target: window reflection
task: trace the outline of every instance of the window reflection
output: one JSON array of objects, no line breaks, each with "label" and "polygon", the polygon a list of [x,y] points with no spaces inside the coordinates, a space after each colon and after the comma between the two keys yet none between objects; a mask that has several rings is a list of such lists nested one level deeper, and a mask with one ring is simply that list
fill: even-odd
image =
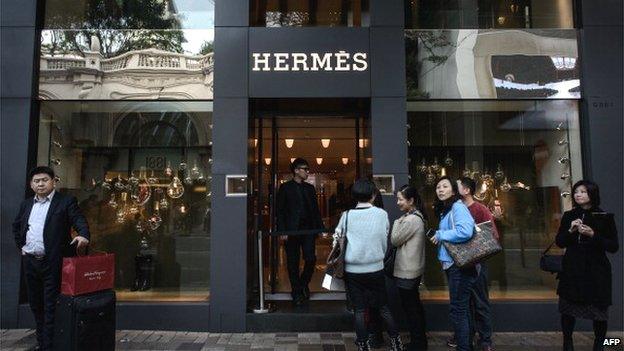
[{"label": "window reflection", "polygon": [[498,29],[521,28],[574,28],[573,15],[573,0],[470,0],[466,1],[448,0],[405,0],[405,27],[417,29]]},{"label": "window reflection", "polygon": [[531,98],[580,99],[580,68],[578,64],[577,30],[465,30],[409,30],[405,31],[406,41],[406,68],[407,92],[409,99],[459,99],[463,98],[486,99]]},{"label": "window reflection", "polygon": [[261,27],[286,27],[321,26],[365,27],[369,25],[369,0],[328,0],[318,1],[288,0],[284,1],[276,0],[250,0],[250,26]]},{"label": "window reflection", "polygon": [[39,84],[39,95],[41,99],[60,100],[115,100],[194,99],[211,100],[213,96],[213,54],[214,30],[55,30],[42,30]]},{"label": "window reflection", "polygon": [[197,1],[193,0],[120,0],[116,1],[104,0],[47,0],[45,7],[44,29],[81,29],[85,28],[94,29],[205,29],[214,27],[214,0]]},{"label": "window reflection", "polygon": [[209,289],[211,170],[212,158],[211,115],[212,105],[208,103],[138,102],[42,102],[39,129],[38,164],[50,164],[61,179],[56,188],[76,196],[88,220],[92,236],[92,249],[116,254],[116,288],[119,300],[202,301],[208,299]]},{"label": "window reflection", "polygon": [[[430,218],[434,218],[432,207],[435,196],[434,182],[445,174],[455,179],[464,175],[477,181],[476,199],[495,212],[503,214],[495,220],[502,239],[503,252],[487,260],[492,298],[546,299],[555,297],[555,277],[539,270],[540,253],[553,241],[561,214],[572,206],[569,194],[572,182],[582,178],[578,109],[576,101],[462,101],[446,102],[408,102],[409,171],[412,183],[416,185],[425,202]],[[445,280],[433,246],[426,245],[425,297],[435,298],[443,295]]]}]

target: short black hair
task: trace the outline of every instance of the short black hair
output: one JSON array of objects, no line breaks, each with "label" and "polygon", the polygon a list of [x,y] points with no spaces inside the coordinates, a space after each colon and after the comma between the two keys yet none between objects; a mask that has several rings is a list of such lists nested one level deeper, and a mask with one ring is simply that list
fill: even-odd
[{"label": "short black hair", "polygon": [[45,174],[49,175],[51,179],[55,179],[55,173],[53,169],[47,166],[37,166],[30,171],[29,174],[28,178],[29,182],[32,181],[33,177],[38,174]]},{"label": "short black hair", "polygon": [[358,179],[354,184],[351,191],[353,199],[359,202],[367,202],[372,199],[375,192],[375,186],[373,182],[367,179]]},{"label": "short black hair", "polygon": [[476,183],[472,178],[466,177],[460,177],[459,180],[462,185],[470,190],[470,195],[474,195],[476,190]]},{"label": "short black hair", "polygon": [[309,164],[305,159],[301,158],[297,158],[293,160],[293,161],[290,165],[290,169],[292,173],[294,173],[296,169],[302,166],[308,166],[309,168]]},{"label": "short black hair", "polygon": [[581,186],[585,186],[592,206],[592,208],[596,208],[600,206],[601,199],[600,198],[599,186],[592,181],[588,180],[580,180],[573,185],[572,190],[572,199],[574,208],[580,206],[576,202],[575,197],[574,199],[574,194],[577,188]]}]

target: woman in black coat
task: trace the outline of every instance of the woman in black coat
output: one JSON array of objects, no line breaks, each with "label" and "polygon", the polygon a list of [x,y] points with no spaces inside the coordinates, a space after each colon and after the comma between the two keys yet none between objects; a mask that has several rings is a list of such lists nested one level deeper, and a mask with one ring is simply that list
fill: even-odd
[{"label": "woman in black coat", "polygon": [[573,350],[572,335],[576,318],[592,319],[595,337],[593,350],[603,350],[603,341],[607,330],[608,308],[612,303],[611,297],[612,283],[610,263],[605,252],[615,253],[618,249],[618,238],[613,215],[605,213],[599,206],[600,202],[599,188],[594,182],[582,180],[573,185],[573,209],[564,213],[556,239],[557,246],[566,249],[563,259],[563,271],[558,275],[559,281],[557,292],[559,296],[559,306],[564,341],[564,350]]}]

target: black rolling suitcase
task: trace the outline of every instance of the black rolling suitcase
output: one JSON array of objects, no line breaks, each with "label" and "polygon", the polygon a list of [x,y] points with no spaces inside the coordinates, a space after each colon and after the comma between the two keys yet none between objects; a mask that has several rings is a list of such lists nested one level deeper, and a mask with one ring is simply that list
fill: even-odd
[{"label": "black rolling suitcase", "polygon": [[53,350],[64,351],[107,351],[115,349],[116,312],[115,314],[116,300],[115,292],[111,290],[104,290],[89,294],[77,296],[59,295],[55,312],[55,331],[53,345]]}]

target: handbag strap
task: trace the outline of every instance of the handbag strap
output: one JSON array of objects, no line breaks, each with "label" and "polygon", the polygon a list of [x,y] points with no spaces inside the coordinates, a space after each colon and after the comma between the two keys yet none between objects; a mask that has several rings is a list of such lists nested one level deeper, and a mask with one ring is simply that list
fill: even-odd
[{"label": "handbag strap", "polygon": [[553,240],[553,242],[542,252],[541,256],[543,256],[547,254],[549,252],[553,245],[555,245],[556,241],[557,240]]}]

